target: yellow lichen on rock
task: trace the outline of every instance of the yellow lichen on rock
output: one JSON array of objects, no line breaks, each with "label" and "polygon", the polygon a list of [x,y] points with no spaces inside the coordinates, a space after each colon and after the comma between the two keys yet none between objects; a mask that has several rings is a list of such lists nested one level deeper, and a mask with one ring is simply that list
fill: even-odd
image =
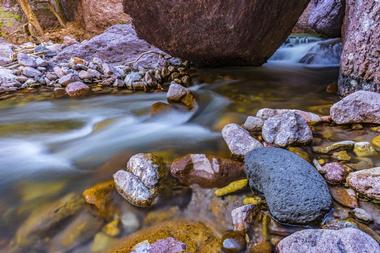
[{"label": "yellow lichen on rock", "polygon": [[232,182],[226,186],[222,188],[215,190],[215,195],[219,197],[241,190],[247,186],[248,184],[248,180],[246,179],[242,179],[240,180],[239,180]]},{"label": "yellow lichen on rock", "polygon": [[120,243],[108,253],[129,253],[136,244],[146,240],[150,243],[154,243],[158,240],[172,237],[177,240],[186,244],[186,253],[193,253],[205,252],[210,253],[217,253],[221,252],[221,238],[217,235],[208,227],[204,224],[200,222],[195,222],[187,220],[172,220],[174,221],[165,222],[139,231],[122,239]]},{"label": "yellow lichen on rock", "polygon": [[86,202],[96,207],[102,217],[112,218],[117,211],[117,207],[115,205],[112,200],[112,193],[116,193],[115,188],[115,184],[113,180],[108,180],[110,181],[103,182],[95,185],[85,190],[82,194]]}]

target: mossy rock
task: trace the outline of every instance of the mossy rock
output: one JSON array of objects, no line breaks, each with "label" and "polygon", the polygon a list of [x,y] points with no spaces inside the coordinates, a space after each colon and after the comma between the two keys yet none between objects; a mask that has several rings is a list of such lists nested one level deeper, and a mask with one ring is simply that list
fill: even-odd
[{"label": "mossy rock", "polygon": [[165,222],[159,224],[139,231],[122,239],[120,243],[108,253],[127,253],[131,251],[135,245],[143,241],[148,240],[150,244],[158,240],[167,238],[168,237],[172,237],[179,241],[183,242],[187,245],[186,252],[190,253],[194,252],[200,253],[204,252],[213,253],[221,252],[221,238],[215,234],[212,230],[203,223],[186,220],[175,220],[171,221]]}]

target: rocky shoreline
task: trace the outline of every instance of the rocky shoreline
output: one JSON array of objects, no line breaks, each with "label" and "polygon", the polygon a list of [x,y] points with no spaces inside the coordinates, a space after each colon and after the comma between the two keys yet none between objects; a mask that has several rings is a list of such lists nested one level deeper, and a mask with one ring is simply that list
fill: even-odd
[{"label": "rocky shoreline", "polygon": [[58,97],[66,96],[77,97],[86,95],[91,91],[97,91],[108,88],[127,89],[133,91],[144,91],[167,90],[169,85],[173,81],[186,86],[191,84],[191,73],[189,63],[172,57],[138,38],[131,25],[115,25],[100,35],[96,36],[88,41],[78,42],[68,36],[64,44],[57,44],[49,42],[38,45],[28,43],[18,46],[6,43],[0,44],[2,51],[0,55],[0,94],[38,88],[43,87],[53,92]]}]

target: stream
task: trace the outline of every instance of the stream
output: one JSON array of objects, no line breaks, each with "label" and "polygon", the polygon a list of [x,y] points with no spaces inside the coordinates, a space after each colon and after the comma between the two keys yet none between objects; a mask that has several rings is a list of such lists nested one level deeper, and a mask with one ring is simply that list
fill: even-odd
[{"label": "stream", "polygon": [[36,208],[42,203],[54,200],[69,192],[80,192],[94,184],[111,178],[113,173],[124,166],[131,155],[140,152],[157,152],[169,161],[181,155],[192,153],[206,153],[229,157],[229,152],[219,132],[225,124],[232,122],[242,124],[248,115],[254,115],[260,108],[294,108],[327,115],[330,106],[339,99],[335,94],[326,92],[327,84],[335,82],[338,76],[338,66],[333,59],[312,65],[300,64],[300,60],[320,39],[311,39],[306,41],[298,42],[291,41],[279,49],[266,65],[259,67],[249,67],[210,69],[202,69],[197,77],[197,83],[192,88],[200,106],[192,112],[171,111],[152,116],[151,107],[153,103],[166,101],[166,93],[139,93],[128,95],[113,95],[93,96],[83,99],[60,99],[39,101],[32,96],[29,101],[0,100],[0,189],[2,196],[0,203],[0,251],[12,238],[28,212]]}]

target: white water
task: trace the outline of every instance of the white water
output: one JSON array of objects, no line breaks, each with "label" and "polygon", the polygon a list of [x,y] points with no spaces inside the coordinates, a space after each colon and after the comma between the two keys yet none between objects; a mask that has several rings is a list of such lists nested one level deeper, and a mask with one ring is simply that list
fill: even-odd
[{"label": "white water", "polygon": [[[180,146],[184,144],[193,145],[200,141],[216,138],[220,135],[195,122],[197,112],[172,112],[153,117],[148,114],[152,103],[165,100],[165,94],[145,94],[143,95],[119,96],[108,96],[77,100],[67,99],[48,102],[41,102],[31,103],[24,106],[0,110],[0,123],[9,124],[15,123],[19,125],[60,120],[69,120],[83,123],[80,127],[57,133],[49,132],[17,133],[0,137],[0,184],[37,173],[39,174],[44,171],[66,171],[86,167],[103,162],[119,152],[131,149],[136,150],[147,148],[159,150],[164,148]],[[201,107],[206,113],[210,106],[212,111],[221,110],[228,104],[227,100],[215,94],[207,97],[208,102]],[[218,114],[214,113],[213,120]],[[101,124],[106,124],[102,128]]]}]

